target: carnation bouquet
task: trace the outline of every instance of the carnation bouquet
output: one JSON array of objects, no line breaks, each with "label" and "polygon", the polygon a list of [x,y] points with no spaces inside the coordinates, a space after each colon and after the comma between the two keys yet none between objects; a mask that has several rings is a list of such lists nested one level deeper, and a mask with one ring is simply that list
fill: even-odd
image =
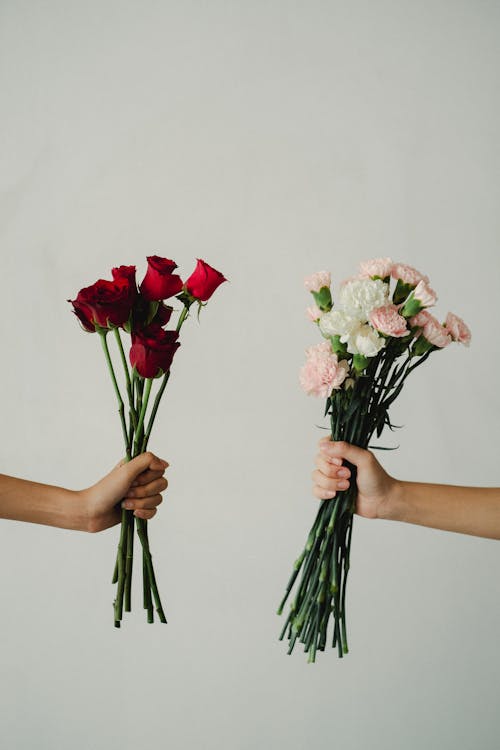
[{"label": "carnation bouquet", "polygon": [[[159,405],[169,378],[174,354],[180,345],[179,338],[181,327],[189,316],[191,306],[196,302],[199,312],[217,288],[226,278],[203,260],[198,260],[194,271],[185,282],[175,272],[177,266],[174,261],[157,256],[147,257],[147,273],[138,289],[135,266],[122,266],[112,269],[112,280],[99,280],[91,286],[81,289],[75,300],[68,300],[85,331],[99,335],[116,396],[125,449],[126,461],[146,451]],[[166,622],[155,576],[149,542],[147,519],[135,518],[133,511],[123,508],[121,512],[121,529],[113,580],[118,585],[114,606],[114,622],[116,627],[120,627],[124,611],[131,611],[131,591],[133,563],[135,521],[142,550],[143,600],[148,622],[154,622],[154,607],[161,622]],[[126,408],[113,362],[108,340],[111,333],[123,371],[123,378],[128,402]],[[164,302],[174,297],[181,303],[175,327],[169,327],[175,308]],[[130,336],[128,363],[122,338],[123,334]],[[153,385],[156,380],[160,383],[153,401]]]},{"label": "carnation bouquet", "polygon": [[[394,262],[388,257],[361,262],[359,274],[342,282],[335,305],[331,293],[331,278],[329,272],[319,272],[306,279],[305,286],[312,294],[315,304],[308,309],[308,316],[318,327],[325,340],[307,350],[307,360],[300,373],[301,386],[309,394],[326,399],[325,416],[330,415],[331,440],[348,442],[366,449],[373,435],[379,437],[385,428],[394,429],[389,416],[390,407],[400,393],[408,376],[434,353],[454,342],[470,344],[470,330],[458,316],[449,312],[443,324],[428,311],[438,301],[428,278],[410,266]],[[294,589],[289,612],[279,639],[287,637],[291,654],[297,641],[303,644],[310,662],[314,662],[317,651],[325,651],[331,625],[331,643],[341,657],[348,652],[346,621],[346,587],[350,561],[351,538],[356,497],[356,468],[349,464],[352,480],[348,489],[336,493],[334,499],[322,500],[304,549],[296,561],[278,612],[282,614],[286,602]]]}]

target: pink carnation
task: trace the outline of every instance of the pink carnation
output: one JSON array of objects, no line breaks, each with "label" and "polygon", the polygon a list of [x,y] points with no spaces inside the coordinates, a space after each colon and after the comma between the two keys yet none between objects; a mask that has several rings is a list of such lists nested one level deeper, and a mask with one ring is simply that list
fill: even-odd
[{"label": "pink carnation", "polygon": [[429,284],[429,278],[411,266],[404,264],[394,264],[392,268],[391,274],[394,279],[400,280],[405,284],[416,286],[421,280]]},{"label": "pink carnation", "polygon": [[415,299],[419,301],[423,307],[429,307],[433,305],[437,302],[437,295],[434,290],[430,287],[426,281],[422,280],[418,282],[418,283],[413,293]]},{"label": "pink carnation", "polygon": [[313,274],[305,278],[304,283],[306,290],[313,292],[319,292],[322,287],[330,287],[331,283],[331,274],[326,271],[321,271]]},{"label": "pink carnation", "polygon": [[469,346],[471,339],[471,333],[469,328],[461,318],[452,313],[448,313],[446,319],[445,324],[446,328],[454,341],[461,343],[467,346]]},{"label": "pink carnation", "polygon": [[446,327],[441,324],[435,317],[426,311],[423,311],[411,319],[410,323],[417,318],[422,320],[421,316],[425,315],[425,321],[422,330],[423,337],[431,344],[436,347],[443,348],[450,344],[452,339]]},{"label": "pink carnation", "polygon": [[384,258],[377,258],[361,262],[360,265],[360,274],[366,278],[379,277],[383,279],[391,275],[393,264],[392,258],[386,257]]},{"label": "pink carnation", "polygon": [[331,395],[332,390],[340,388],[342,384],[347,376],[349,367],[347,361],[338,361],[337,355],[332,352],[330,343],[325,341],[306,350],[307,358],[306,362],[300,372],[300,384],[307,394],[326,398]]},{"label": "pink carnation", "polygon": [[405,337],[409,332],[406,323],[406,319],[400,315],[398,306],[391,304],[373,309],[369,319],[371,324],[376,330],[385,335],[395,337]]},{"label": "pink carnation", "polygon": [[423,328],[428,321],[434,317],[426,310],[422,310],[416,315],[409,319],[409,323],[411,327],[416,327]]},{"label": "pink carnation", "polygon": [[306,313],[308,317],[311,322],[316,322],[322,317],[323,313],[316,305],[314,305],[307,308]]}]

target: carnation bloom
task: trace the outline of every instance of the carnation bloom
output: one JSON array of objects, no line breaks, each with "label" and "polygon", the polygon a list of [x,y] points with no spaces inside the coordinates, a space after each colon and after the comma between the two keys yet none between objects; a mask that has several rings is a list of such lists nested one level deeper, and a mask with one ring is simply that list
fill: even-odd
[{"label": "carnation bloom", "polygon": [[361,279],[348,282],[341,288],[340,295],[340,302],[347,314],[364,322],[368,320],[371,312],[374,309],[388,304],[388,285],[380,279]]},{"label": "carnation bloom", "polygon": [[375,329],[386,336],[397,337],[404,337],[409,333],[405,318],[399,314],[399,310],[397,306],[393,304],[389,304],[375,309],[370,313],[370,322]]},{"label": "carnation bloom", "polygon": [[313,274],[305,278],[304,283],[306,290],[313,292],[319,292],[322,287],[331,287],[331,276],[330,272],[324,271],[313,273]]},{"label": "carnation bloom", "polygon": [[429,278],[411,266],[405,264],[395,263],[392,268],[391,274],[394,279],[399,280],[405,284],[412,286],[416,286],[421,281],[429,282]]},{"label": "carnation bloom", "polygon": [[314,305],[307,308],[306,311],[307,316],[311,322],[318,322],[321,317],[323,316],[323,312],[315,305]]},{"label": "carnation bloom", "polygon": [[366,278],[378,277],[384,279],[391,276],[392,269],[394,264],[390,257],[383,258],[377,258],[361,262],[359,267],[360,267],[360,275]]},{"label": "carnation bloom", "polygon": [[428,321],[433,318],[432,314],[426,310],[422,310],[417,314],[409,319],[409,323],[411,327],[416,327],[423,328]]},{"label": "carnation bloom", "polygon": [[377,334],[377,333],[369,324],[360,324],[351,334],[347,342],[347,349],[349,353],[362,355],[366,357],[373,357],[385,346],[386,340]]},{"label": "carnation bloom", "polygon": [[366,279],[367,277],[366,275],[359,273],[361,274],[354,275],[349,277],[345,279],[340,282],[340,286],[341,288],[353,281],[356,281]]},{"label": "carnation bloom", "polygon": [[449,312],[447,315],[445,323],[446,328],[454,342],[455,341],[461,343],[467,346],[469,346],[471,339],[471,333],[469,328],[461,318],[454,314]]},{"label": "carnation bloom", "polygon": [[452,338],[447,328],[440,323],[433,315],[426,310],[423,310],[417,315],[410,319],[410,324],[413,328],[417,326],[421,328],[421,335],[431,344],[439,348],[444,348],[451,342]]},{"label": "carnation bloom", "polygon": [[430,287],[426,281],[420,280],[417,285],[413,292],[413,297],[420,302],[422,307],[429,307],[436,304],[437,300],[437,295],[434,290]]},{"label": "carnation bloom", "polygon": [[330,396],[332,390],[339,389],[348,374],[349,366],[346,360],[338,361],[337,355],[333,353],[329,342],[323,342],[315,346],[310,347],[306,351],[307,358],[305,363],[300,372],[300,384],[307,394],[326,398]]},{"label": "carnation bloom", "polygon": [[319,326],[320,330],[324,336],[328,337],[337,335],[340,336],[340,340],[344,343],[355,328],[359,327],[359,319],[349,315],[343,310],[334,309],[323,315],[319,322]]}]

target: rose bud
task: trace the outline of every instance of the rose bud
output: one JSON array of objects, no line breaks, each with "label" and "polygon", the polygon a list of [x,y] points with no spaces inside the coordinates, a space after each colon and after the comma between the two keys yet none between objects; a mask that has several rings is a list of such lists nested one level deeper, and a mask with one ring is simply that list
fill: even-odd
[{"label": "rose bud", "polygon": [[200,301],[207,301],[213,294],[220,284],[228,280],[222,274],[207,263],[201,259],[197,259],[197,265],[194,271],[186,282],[185,287],[190,296]]},{"label": "rose bud", "polygon": [[182,290],[183,283],[180,277],[172,272],[178,267],[174,261],[156,256],[147,256],[148,268],[145,277],[140,287],[141,294],[148,300],[153,301],[163,300],[176,295]]},{"label": "rose bud", "polygon": [[169,370],[175,353],[180,344],[177,340],[179,335],[177,331],[166,331],[158,325],[152,325],[147,328],[132,333],[132,345],[130,351],[130,361],[133,368],[144,378],[155,378],[161,376]]},{"label": "rose bud", "polygon": [[86,330],[93,331],[96,325],[102,328],[116,327],[125,325],[129,320],[134,299],[129,279],[122,277],[113,281],[99,280],[92,285],[79,291],[76,300],[67,300],[73,305],[75,313]]}]

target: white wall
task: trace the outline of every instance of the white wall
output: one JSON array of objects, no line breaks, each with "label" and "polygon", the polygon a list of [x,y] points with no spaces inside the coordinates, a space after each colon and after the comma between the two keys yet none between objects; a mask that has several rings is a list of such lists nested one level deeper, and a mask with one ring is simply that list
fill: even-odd
[{"label": "white wall", "polygon": [[386,467],[401,478],[498,486],[498,351],[499,121],[498,86],[500,7],[485,1],[223,2],[4,1],[0,3],[0,230],[3,282],[2,349],[2,471],[75,488],[90,484],[120,457],[120,428],[98,341],[81,333],[65,300],[119,263],[138,263],[157,249],[189,272],[196,256],[205,257],[231,279],[186,334],[151,448],[171,461],[168,497],[150,530],[169,625],[147,626],[139,607],[119,632],[112,627],[111,578],[117,529],[94,536],[7,522],[0,523],[0,689],[2,745],[16,750],[170,748],[181,750],[326,749],[365,750],[496,748],[498,744],[499,543],[392,523],[356,520],[349,594],[350,656],[339,662],[333,650],[311,666],[299,650],[290,658],[276,638],[282,624],[274,613],[291,566],[316,512],[309,481],[322,404],[301,394],[296,381],[305,346],[320,340],[304,316],[303,275],[327,266],[337,281],[355,272],[358,259],[387,254],[425,270],[440,295],[439,313],[452,309],[469,321],[474,337],[471,349],[449,348],[417,373],[393,411],[400,450],[382,456]]}]

